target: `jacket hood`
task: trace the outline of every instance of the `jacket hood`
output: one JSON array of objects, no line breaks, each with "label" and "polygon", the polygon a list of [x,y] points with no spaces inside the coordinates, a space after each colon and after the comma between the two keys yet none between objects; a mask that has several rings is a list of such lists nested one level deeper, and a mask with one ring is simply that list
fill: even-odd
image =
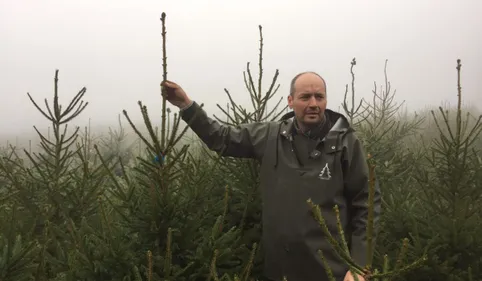
[{"label": "jacket hood", "polygon": [[[353,129],[350,124],[347,118],[342,114],[329,109],[325,109],[325,113],[328,117],[329,119],[332,123],[332,128],[329,130],[343,130],[352,131]],[[285,121],[285,122],[295,117],[295,115],[294,111],[290,111],[282,116],[279,121]]]}]

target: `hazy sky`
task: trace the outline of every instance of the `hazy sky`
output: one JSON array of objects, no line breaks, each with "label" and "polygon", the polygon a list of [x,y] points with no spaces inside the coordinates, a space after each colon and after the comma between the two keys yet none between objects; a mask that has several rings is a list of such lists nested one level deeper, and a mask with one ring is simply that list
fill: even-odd
[{"label": "hazy sky", "polygon": [[264,41],[264,84],[266,90],[276,69],[280,70],[279,81],[281,85],[278,96],[287,96],[289,81],[299,71],[314,70],[324,76],[328,85],[329,108],[337,110],[342,100],[346,84],[351,82],[350,61],[356,56],[356,88],[359,96],[370,97],[374,82],[383,83],[384,62],[388,58],[388,74],[399,101],[405,100],[411,109],[456,102],[456,59],[461,58],[463,66],[462,78],[465,103],[475,104],[481,109],[482,65],[482,1],[473,0],[445,1],[420,0],[404,1],[306,1],[251,1],[187,1],[139,1],[112,0],[96,1],[0,0],[0,135],[13,135],[33,131],[32,126],[47,127],[47,122],[28,100],[27,91],[44,108],[44,99],[52,100],[54,71],[59,68],[59,86],[61,101],[65,105],[84,85],[88,88],[84,99],[90,104],[75,124],[86,125],[90,117],[94,125],[115,125],[118,115],[126,108],[133,119],[139,120],[141,115],[137,105],[138,99],[146,104],[153,118],[160,121],[161,43],[161,12],[167,12],[168,49],[168,78],[181,84],[193,100],[204,103],[209,114],[218,113],[216,102],[225,105],[228,99],[223,89],[228,88],[236,99],[246,106],[250,104],[244,85],[242,73],[248,61],[252,62],[253,74],[257,76],[257,67],[259,40],[258,25],[263,25]]}]

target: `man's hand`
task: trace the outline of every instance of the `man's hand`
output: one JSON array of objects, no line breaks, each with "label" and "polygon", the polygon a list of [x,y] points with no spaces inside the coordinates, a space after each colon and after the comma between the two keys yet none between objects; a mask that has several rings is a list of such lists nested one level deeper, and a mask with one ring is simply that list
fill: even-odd
[{"label": "man's hand", "polygon": [[183,108],[187,106],[192,102],[185,92],[180,86],[173,82],[169,81],[166,80],[161,83],[161,85],[164,89],[163,93],[167,101],[171,103],[173,105],[179,108]]},{"label": "man's hand", "polygon": [[[356,281],[354,277],[351,272],[352,271],[348,271],[345,276],[343,280],[344,281]],[[357,274],[358,276],[358,281],[365,281],[365,280],[362,275]]]}]

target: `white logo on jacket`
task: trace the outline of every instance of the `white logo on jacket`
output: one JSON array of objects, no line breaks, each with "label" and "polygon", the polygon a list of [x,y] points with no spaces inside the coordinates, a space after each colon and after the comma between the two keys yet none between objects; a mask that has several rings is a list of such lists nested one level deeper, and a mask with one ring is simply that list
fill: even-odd
[{"label": "white logo on jacket", "polygon": [[320,172],[318,176],[320,178],[318,179],[325,180],[330,180],[331,178],[331,173],[328,166],[328,163],[326,163],[324,167]]}]

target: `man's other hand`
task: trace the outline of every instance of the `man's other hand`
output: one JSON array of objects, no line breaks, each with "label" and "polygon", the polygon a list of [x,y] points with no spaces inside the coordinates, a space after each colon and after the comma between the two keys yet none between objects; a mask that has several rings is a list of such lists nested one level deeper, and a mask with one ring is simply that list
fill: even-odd
[{"label": "man's other hand", "polygon": [[[355,281],[355,279],[351,272],[352,271],[348,271],[346,274],[344,279],[342,280],[345,281]],[[365,281],[364,277],[361,275],[357,274],[358,276],[358,281]]]}]

